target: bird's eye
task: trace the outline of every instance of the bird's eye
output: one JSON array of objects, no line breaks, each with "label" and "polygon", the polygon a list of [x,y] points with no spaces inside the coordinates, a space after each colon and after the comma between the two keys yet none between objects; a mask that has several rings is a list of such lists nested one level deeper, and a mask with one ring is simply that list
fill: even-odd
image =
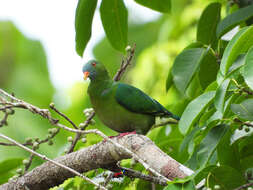
[{"label": "bird's eye", "polygon": [[94,63],[93,61],[92,66],[94,66],[95,68],[96,64],[95,61]]}]

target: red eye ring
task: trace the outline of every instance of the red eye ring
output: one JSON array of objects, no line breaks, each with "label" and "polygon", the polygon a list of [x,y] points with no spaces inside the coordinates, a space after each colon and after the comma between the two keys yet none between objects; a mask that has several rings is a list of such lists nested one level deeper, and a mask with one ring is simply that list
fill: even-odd
[{"label": "red eye ring", "polygon": [[96,64],[94,61],[92,64],[91,62],[92,66],[94,66],[95,68]]}]

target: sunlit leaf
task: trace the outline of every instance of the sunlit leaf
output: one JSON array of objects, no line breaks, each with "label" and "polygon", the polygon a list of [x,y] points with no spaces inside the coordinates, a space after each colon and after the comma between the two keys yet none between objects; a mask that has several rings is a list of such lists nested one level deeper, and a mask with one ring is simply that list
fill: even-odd
[{"label": "sunlit leaf", "polygon": [[112,46],[116,49],[122,52],[124,52],[128,42],[127,40],[128,30],[128,13],[123,1],[124,0],[103,0],[100,7],[100,14],[102,23],[107,37]]},{"label": "sunlit leaf", "polygon": [[246,55],[245,60],[245,64],[243,70],[243,76],[245,80],[245,81],[249,87],[253,90],[253,46],[248,52]]},{"label": "sunlit leaf", "polygon": [[217,45],[216,29],[218,23],[220,19],[220,15],[221,5],[220,3],[212,3],[208,5],[202,13],[202,14],[198,23],[197,32],[197,41],[199,41],[205,44],[210,45],[214,48],[216,43]]},{"label": "sunlit leaf", "polygon": [[253,40],[252,36],[253,32],[253,26],[249,27],[245,27],[238,32],[232,39],[227,46],[223,55],[221,62],[220,69],[222,74],[225,75],[226,75],[229,70],[230,67],[239,55],[243,53],[247,52],[250,47],[253,46]]},{"label": "sunlit leaf", "polygon": [[171,0],[135,0],[136,3],[137,1],[137,3],[154,10],[165,13],[169,13],[171,8]]},{"label": "sunlit leaf", "polygon": [[179,122],[179,127],[180,131],[182,134],[186,134],[188,131],[194,124],[199,117],[204,111],[209,104],[210,104],[214,97],[215,93],[214,91],[209,91],[211,92],[207,92],[201,95],[188,104],[185,110],[184,111],[182,116]]},{"label": "sunlit leaf", "polygon": [[239,9],[231,14],[227,16],[222,20],[220,22],[217,27],[216,33],[217,37],[220,37],[227,32],[237,25],[244,21],[245,21],[249,18],[253,16],[253,3],[252,5],[242,8]]},{"label": "sunlit leaf", "polygon": [[4,174],[14,169],[15,169],[21,165],[22,165],[22,160],[24,159],[20,158],[15,158],[11,159],[5,160],[1,162],[0,163],[0,177],[3,173]]},{"label": "sunlit leaf", "polygon": [[237,115],[241,118],[248,120],[253,121],[253,99],[247,99],[245,100],[239,104],[232,104],[231,107],[232,112]]},{"label": "sunlit leaf", "polygon": [[75,27],[76,35],[75,39],[76,43],[76,51],[80,57],[81,55],[82,57],[85,48],[91,36],[91,34],[92,22],[95,10],[97,4],[97,0],[79,0],[78,3],[76,10],[75,19]]},{"label": "sunlit leaf", "polygon": [[206,50],[203,48],[194,48],[192,49],[187,49],[180,53],[176,58],[173,65],[172,71],[173,79],[174,83],[177,88],[181,93],[185,93],[185,91],[187,87],[192,79],[202,60],[205,54],[206,54]]}]

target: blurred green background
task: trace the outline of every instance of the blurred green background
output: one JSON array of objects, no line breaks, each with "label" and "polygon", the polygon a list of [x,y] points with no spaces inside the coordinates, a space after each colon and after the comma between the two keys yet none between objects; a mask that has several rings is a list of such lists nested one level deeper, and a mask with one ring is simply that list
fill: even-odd
[{"label": "blurred green background", "polygon": [[[188,102],[198,95],[202,90],[198,80],[188,89],[187,96],[183,96],[175,89],[173,85],[169,87],[168,92],[166,92],[166,80],[175,57],[180,51],[190,43],[195,41],[197,20],[206,5],[212,1],[195,0],[193,1],[185,0],[176,1],[172,1],[173,10],[169,16],[165,14],[156,20],[148,23],[137,23],[130,20],[129,27],[129,45],[136,43],[136,52],[133,63],[125,74],[122,80],[139,88],[157,100],[171,111],[180,116]],[[86,91],[89,83],[83,82],[74,84],[73,86],[65,91],[57,91],[50,80],[47,62],[47,54],[40,42],[30,39],[29,36],[24,36],[16,26],[10,21],[0,21],[0,87],[10,93],[14,93],[16,97],[42,108],[48,108],[51,101],[55,103],[56,107],[66,114],[77,124],[86,120],[82,110],[91,107]],[[48,133],[48,129],[53,127],[47,121],[39,116],[20,109],[15,111],[15,115],[9,117],[7,126],[0,128],[0,132],[5,134],[20,142],[24,142],[27,137],[38,138],[45,138]],[[152,130],[148,135],[160,148],[182,163],[186,161],[187,157],[185,154],[180,154],[178,149],[183,137],[175,127],[166,126]],[[122,55],[111,47],[111,46],[105,37],[98,43],[93,48],[94,57],[104,63],[113,77],[121,63]],[[65,131],[61,131],[53,140],[55,145],[51,146],[43,144],[38,151],[52,158],[56,157],[63,154],[65,148],[71,144],[67,142],[67,137],[74,135]],[[12,158],[26,158],[30,155],[19,148],[0,146],[0,162]],[[100,140],[96,135],[88,135],[86,143],[79,143],[76,149],[91,145]],[[97,128],[109,135],[117,134],[103,125],[95,118],[96,122],[95,126],[90,126],[87,128]],[[36,158],[33,162],[32,168],[37,165],[41,164],[42,160]],[[61,117],[59,121],[69,126]],[[145,182],[135,183],[136,186]],[[0,112],[0,119],[4,115]]]}]

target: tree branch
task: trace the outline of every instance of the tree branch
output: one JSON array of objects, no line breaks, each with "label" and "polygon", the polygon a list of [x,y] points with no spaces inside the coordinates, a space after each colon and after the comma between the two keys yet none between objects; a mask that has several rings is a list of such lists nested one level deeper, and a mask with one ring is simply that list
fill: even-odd
[{"label": "tree branch", "polygon": [[[147,137],[142,135],[132,134],[134,135],[129,135],[119,138],[113,138],[114,142],[128,149],[149,165],[164,176],[172,180],[175,178],[182,178],[192,174],[194,172],[185,167],[164,153]],[[114,145],[108,141],[104,141],[97,144],[80,150],[60,157],[54,160],[54,161],[70,168],[80,173],[99,168],[111,164],[123,159],[132,158],[132,155],[123,149]],[[0,185],[0,190],[12,190],[21,185],[26,186],[30,189],[37,189],[35,190],[46,189],[61,184],[65,180],[76,175],[61,167],[56,166],[51,162],[46,162],[19,178],[15,181],[11,181],[1,186]],[[156,182],[160,184],[164,184],[164,178],[158,177]]]},{"label": "tree branch", "polygon": [[245,189],[249,187],[252,187],[253,186],[253,182],[249,183],[248,183],[241,186],[233,190],[240,190]]},{"label": "tree branch", "polygon": [[[42,155],[30,149],[23,145],[8,137],[0,133],[0,138],[2,138],[11,142],[15,144],[21,148],[39,157],[44,160],[49,161],[46,163],[49,163],[55,166],[57,166],[64,169],[69,172],[73,175],[76,175],[91,183],[100,188],[103,190],[106,190],[106,188],[91,180],[87,177],[83,175],[75,170],[69,167],[64,164],[48,158],[44,155]],[[19,179],[21,179],[27,175],[25,175],[16,180],[12,180],[11,182],[7,183],[7,185],[10,184],[14,185],[13,187],[5,186],[6,185],[0,186],[0,189],[3,188],[3,190],[10,189],[26,189],[27,186],[29,190],[30,189],[41,189],[40,187],[36,188],[32,187],[24,181],[22,179],[22,182],[18,183]],[[37,175],[37,177],[43,177],[41,176]],[[44,173],[44,175],[47,175],[47,173]],[[31,173],[30,171],[28,174],[28,176],[30,172]],[[50,180],[49,178],[48,180]]]}]

